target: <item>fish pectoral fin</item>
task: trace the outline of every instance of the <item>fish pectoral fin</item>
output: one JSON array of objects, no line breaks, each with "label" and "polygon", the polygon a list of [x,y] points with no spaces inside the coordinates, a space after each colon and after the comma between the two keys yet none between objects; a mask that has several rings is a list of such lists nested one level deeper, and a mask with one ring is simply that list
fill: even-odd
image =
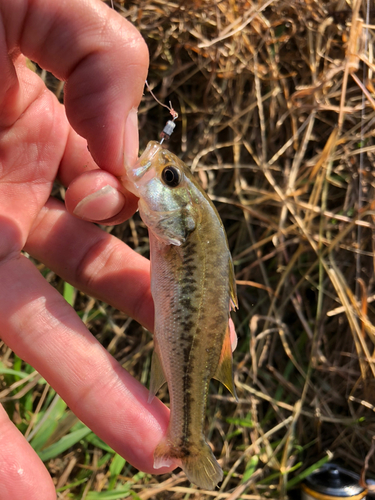
[{"label": "fish pectoral fin", "polygon": [[238,401],[233,378],[233,363],[231,342],[230,335],[230,329],[229,325],[228,325],[223,344],[218,366],[215,373],[213,377],[214,378],[222,383],[231,393],[234,398]]},{"label": "fish pectoral fin", "polygon": [[149,393],[148,402],[151,403],[154,397],[161,387],[166,383],[166,379],[159,356],[154,348],[152,356],[151,367],[151,371],[150,386]]},{"label": "fish pectoral fin", "polygon": [[196,226],[195,220],[188,205],[181,209],[177,209],[169,211],[161,211],[151,210],[141,198],[138,205],[140,215],[143,221],[159,241],[167,245],[181,246],[186,240],[190,233],[195,230]]}]

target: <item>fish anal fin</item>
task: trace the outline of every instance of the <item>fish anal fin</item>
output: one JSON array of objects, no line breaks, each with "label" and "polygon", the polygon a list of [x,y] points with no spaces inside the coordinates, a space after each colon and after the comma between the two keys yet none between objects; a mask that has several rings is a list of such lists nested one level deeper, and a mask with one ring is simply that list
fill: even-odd
[{"label": "fish anal fin", "polygon": [[231,393],[238,402],[238,399],[234,385],[233,374],[233,367],[232,350],[230,334],[230,328],[229,323],[227,329],[225,336],[219,361],[219,363],[213,378],[220,381]]},{"label": "fish anal fin", "polygon": [[157,446],[154,452],[154,463],[153,465],[154,469],[157,469],[165,467],[170,467],[174,465],[176,467],[181,467],[181,460],[175,457],[176,453],[176,449],[171,444],[167,438],[164,436]]},{"label": "fish anal fin", "polygon": [[151,403],[154,397],[161,387],[166,383],[166,379],[159,356],[155,348],[152,355],[151,368],[150,387],[149,392],[148,403]]}]

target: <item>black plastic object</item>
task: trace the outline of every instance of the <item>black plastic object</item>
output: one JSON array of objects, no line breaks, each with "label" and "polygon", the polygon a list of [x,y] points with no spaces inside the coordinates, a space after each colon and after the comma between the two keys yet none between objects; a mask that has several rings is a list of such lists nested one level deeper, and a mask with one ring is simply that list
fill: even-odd
[{"label": "black plastic object", "polygon": [[306,493],[311,495],[313,492],[315,498],[320,499],[322,494],[326,497],[338,498],[350,498],[354,497],[359,498],[363,498],[366,493],[365,489],[359,485],[359,477],[358,475],[339,466],[331,463],[332,464],[327,464],[313,472],[311,475],[306,478],[302,486],[302,488]]}]

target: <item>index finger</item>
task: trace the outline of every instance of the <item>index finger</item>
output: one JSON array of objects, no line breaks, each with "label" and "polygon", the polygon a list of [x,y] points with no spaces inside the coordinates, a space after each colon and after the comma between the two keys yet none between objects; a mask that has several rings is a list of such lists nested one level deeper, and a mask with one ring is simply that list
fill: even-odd
[{"label": "index finger", "polygon": [[116,175],[122,174],[125,152],[134,157],[136,150],[137,135],[134,131],[135,112],[130,113],[129,120],[125,121],[131,111],[137,108],[141,99],[148,66],[148,51],[145,43],[138,31],[127,21],[99,0],[87,2],[57,2],[53,0],[20,0],[12,2],[0,1],[0,14],[3,19],[4,34],[0,32],[0,38],[5,37],[9,57],[0,53],[0,61],[6,61],[6,67],[0,79],[0,106],[2,114],[10,120],[12,112],[16,119],[23,111],[24,101],[20,95],[15,72],[10,57],[19,50],[25,55],[62,80],[67,81],[65,92],[66,113],[71,124],[78,133],[87,139],[91,154],[98,165]]}]

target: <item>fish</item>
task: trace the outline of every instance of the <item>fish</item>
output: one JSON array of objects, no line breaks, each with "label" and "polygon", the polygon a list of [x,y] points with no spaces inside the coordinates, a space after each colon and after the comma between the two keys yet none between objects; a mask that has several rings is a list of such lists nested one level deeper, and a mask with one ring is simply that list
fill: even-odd
[{"label": "fish", "polygon": [[151,269],[151,291],[155,307],[154,338],[154,349],[151,362],[150,393],[149,403],[166,381],[170,396],[170,419],[166,434],[154,451],[154,469],[178,464],[191,482],[204,489],[213,490],[223,477],[223,472],[204,436],[204,425],[210,378],[215,378],[222,382],[237,400],[233,377],[233,366],[230,333],[230,310],[238,307],[233,263],[224,226],[213,203],[183,161],[156,141],[151,140],[133,168],[128,167],[123,180],[124,187],[139,197],[138,207],[140,215],[149,232]]}]

